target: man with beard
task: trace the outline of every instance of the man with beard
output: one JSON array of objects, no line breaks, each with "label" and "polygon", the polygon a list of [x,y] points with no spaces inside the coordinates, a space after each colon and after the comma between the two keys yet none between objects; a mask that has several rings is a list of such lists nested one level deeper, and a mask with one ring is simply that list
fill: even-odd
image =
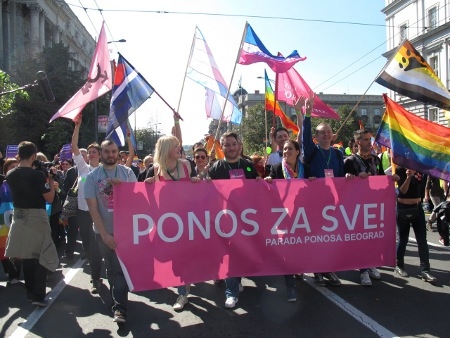
[{"label": "man with beard", "polygon": [[[384,175],[384,172],[381,161],[377,156],[371,153],[372,148],[371,135],[368,130],[361,129],[354,132],[354,139],[357,146],[357,152],[347,157],[344,162],[344,172],[362,178],[366,178],[369,176],[380,175]],[[372,268],[368,268],[360,269],[360,277],[361,285],[366,286],[371,286],[372,284],[371,278],[378,280],[382,278],[376,267]],[[398,181],[398,175],[394,175],[393,179]]]},{"label": "man with beard", "polygon": [[101,145],[101,164],[86,176],[86,180],[84,193],[93,222],[96,234],[96,239],[105,262],[107,272],[107,276],[114,304],[112,309],[114,313],[114,322],[122,323],[126,322],[128,293],[128,287],[116,254],[115,249],[117,245],[114,238],[113,215],[113,186],[122,182],[137,182],[136,177],[130,168],[117,164],[119,153],[118,147],[112,140],[104,140]]},{"label": "man with beard", "polygon": [[[260,178],[251,161],[245,159],[239,156],[241,148],[238,136],[235,132],[228,132],[223,134],[220,140],[221,146],[223,150],[225,158],[217,161],[214,164],[209,170],[208,174],[211,179],[260,179]],[[226,289],[225,293],[226,297],[225,308],[234,308],[238,300],[239,292],[243,292],[243,287],[241,283],[241,277],[230,277],[225,279],[226,285]]]}]

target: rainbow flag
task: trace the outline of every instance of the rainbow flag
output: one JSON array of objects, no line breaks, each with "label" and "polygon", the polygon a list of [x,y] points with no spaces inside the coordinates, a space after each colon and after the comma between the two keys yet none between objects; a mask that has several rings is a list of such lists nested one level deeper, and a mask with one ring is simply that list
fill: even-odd
[{"label": "rainbow flag", "polygon": [[409,112],[383,94],[386,107],[379,129],[375,138],[376,142],[391,149],[393,153],[393,163],[445,180],[450,180],[450,129],[444,126],[428,121]]},{"label": "rainbow flag", "polygon": [[287,116],[281,108],[277,100],[274,108],[275,97],[274,92],[272,88],[266,70],[265,72],[265,107],[266,111],[273,111],[275,115],[279,117],[283,126],[287,129],[292,131],[294,134],[298,134],[299,130],[298,126]]},{"label": "rainbow flag", "polygon": [[13,205],[12,201],[11,192],[5,180],[0,187],[0,259],[4,259],[4,255],[6,246],[6,243],[12,219],[13,209]]},{"label": "rainbow flag", "polygon": [[381,85],[398,93],[419,101],[433,105],[444,109],[450,107],[450,93],[430,66],[409,41],[405,40],[398,48],[396,52],[388,62],[378,76],[375,81]]}]

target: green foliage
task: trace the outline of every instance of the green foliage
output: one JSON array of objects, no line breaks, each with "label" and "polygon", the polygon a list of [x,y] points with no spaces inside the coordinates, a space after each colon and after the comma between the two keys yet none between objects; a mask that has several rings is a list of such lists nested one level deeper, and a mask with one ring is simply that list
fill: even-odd
[{"label": "green foliage", "polygon": [[[262,155],[266,146],[265,141],[267,137],[266,133],[265,118],[265,111],[263,103],[258,103],[257,105],[249,107],[246,115],[242,122],[241,127],[241,131],[243,138],[244,147],[244,151],[246,155],[252,154],[256,152]],[[268,127],[270,131],[272,120],[272,113],[268,113]]]},{"label": "green foliage", "polygon": [[0,93],[8,92],[12,91],[12,93],[6,94],[0,96],[0,119],[12,113],[12,106],[14,102],[16,96],[23,97],[28,97],[27,93],[23,90],[16,90],[20,87],[11,81],[10,76],[4,71],[0,70]]},{"label": "green foliage", "polygon": [[[17,144],[25,139],[34,142],[42,152],[51,157],[58,152],[63,144],[70,143],[73,130],[73,123],[70,119],[60,118],[49,124],[50,118],[78,91],[85,82],[85,74],[80,71],[72,71],[68,65],[73,58],[67,47],[62,43],[55,44],[50,48],[45,48],[39,56],[33,57],[29,56],[18,68],[15,78],[19,79],[21,83],[34,83],[37,71],[41,70],[45,71],[55,97],[55,103],[46,103],[41,88],[34,87],[27,90],[28,96],[16,97],[11,103],[11,113],[3,117],[0,129],[0,144],[1,148],[9,144]],[[84,147],[95,141],[95,113],[108,115],[110,94],[106,94],[95,102],[87,105],[83,111],[83,122],[81,126],[79,142],[79,147]],[[7,132],[1,132],[6,127]],[[100,140],[103,135],[98,135]]]},{"label": "green foliage", "polygon": [[159,131],[154,130],[156,129],[149,128],[145,128],[147,129],[142,129],[136,130],[136,140],[139,141],[143,141],[143,150],[139,150],[137,151],[138,157],[142,159],[146,156],[154,153],[155,145],[158,139],[161,135]]}]

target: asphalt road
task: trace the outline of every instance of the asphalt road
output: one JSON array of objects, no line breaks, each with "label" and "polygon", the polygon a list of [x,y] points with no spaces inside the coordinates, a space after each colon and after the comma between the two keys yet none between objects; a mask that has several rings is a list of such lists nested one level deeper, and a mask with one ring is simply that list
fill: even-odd
[{"label": "asphalt road", "polygon": [[0,337],[219,337],[450,337],[449,311],[450,301],[450,250],[438,244],[438,232],[428,233],[432,272],[439,280],[434,285],[421,281],[416,242],[412,232],[405,259],[405,268],[410,274],[409,279],[395,276],[393,267],[380,267],[382,280],[373,282],[373,287],[360,286],[358,270],[338,272],[343,286],[316,287],[307,273],[302,280],[297,280],[298,301],[294,303],[287,303],[283,276],[243,278],[243,284],[245,288],[235,309],[229,310],[224,308],[224,286],[215,286],[211,281],[192,285],[188,303],[182,313],[173,311],[172,306],[177,297],[176,289],[172,288],[135,293],[130,293],[127,324],[121,325],[112,322],[111,301],[106,281],[100,295],[90,295],[89,266],[84,260],[79,259],[71,266],[64,265],[52,275],[48,283],[50,305],[42,310],[33,306],[26,300],[24,284],[7,285],[5,276],[0,269]]}]

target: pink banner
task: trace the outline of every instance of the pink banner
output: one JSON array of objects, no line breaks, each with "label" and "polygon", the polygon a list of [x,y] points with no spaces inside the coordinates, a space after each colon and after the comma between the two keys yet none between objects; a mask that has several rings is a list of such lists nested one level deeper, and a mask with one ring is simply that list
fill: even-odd
[{"label": "pink banner", "polygon": [[300,180],[276,180],[271,184],[264,181],[244,180],[218,180],[210,182],[158,182],[151,185],[143,183],[124,183],[114,187],[114,211],[115,237],[118,244],[117,251],[131,291],[139,291],[236,276],[262,276],[309,272],[320,272],[346,270],[395,264],[395,190],[391,176],[377,176],[366,179],[323,178],[314,181]]}]

